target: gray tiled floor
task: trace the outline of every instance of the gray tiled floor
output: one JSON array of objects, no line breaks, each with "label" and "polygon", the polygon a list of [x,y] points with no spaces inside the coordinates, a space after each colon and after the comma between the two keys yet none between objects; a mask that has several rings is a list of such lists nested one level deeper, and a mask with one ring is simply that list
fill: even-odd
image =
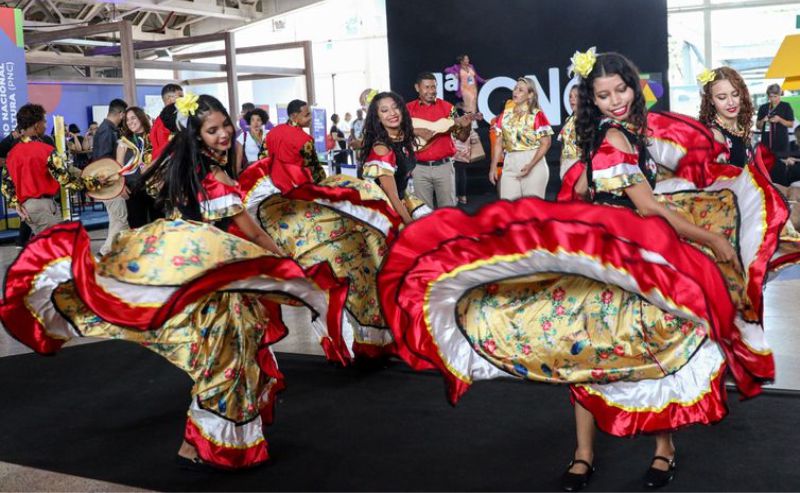
[{"label": "gray tiled floor", "polygon": [[[777,368],[777,380],[772,387],[800,391],[800,278],[800,267],[793,267],[783,271],[767,285],[765,296],[765,328],[768,340],[774,351]],[[140,491],[130,487],[46,471],[0,462],[0,491]],[[273,348],[277,351],[282,352],[322,355],[321,347],[308,330],[291,330],[309,326],[310,316],[307,310],[299,308],[288,308],[283,314],[291,333]],[[0,330],[0,357],[27,352],[26,348],[8,336],[4,330]],[[0,246],[0,267],[3,273],[16,256],[19,250],[12,246]],[[94,252],[98,249],[104,238],[105,230],[90,231]],[[89,338],[68,343],[73,344],[89,343],[93,341]]]}]

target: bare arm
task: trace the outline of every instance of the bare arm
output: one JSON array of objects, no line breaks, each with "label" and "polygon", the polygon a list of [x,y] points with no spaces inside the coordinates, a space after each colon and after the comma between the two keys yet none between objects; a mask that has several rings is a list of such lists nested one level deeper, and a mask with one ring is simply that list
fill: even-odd
[{"label": "bare arm", "polygon": [[244,153],[244,149],[242,145],[237,141],[235,144],[235,176],[238,176],[241,172]]},{"label": "bare arm", "polygon": [[634,204],[638,212],[643,216],[659,216],[667,220],[672,227],[677,231],[679,235],[690,240],[707,246],[712,249],[717,260],[721,262],[737,262],[736,252],[725,237],[708,231],[693,224],[678,214],[672,211],[656,200],[650,187],[647,183],[639,183],[625,188],[626,194]]},{"label": "bare arm", "polygon": [[279,256],[287,256],[277,244],[253,219],[245,210],[232,217],[233,221],[236,225],[247,237],[251,241],[266,250],[274,253]]},{"label": "bare arm", "polygon": [[589,192],[587,169],[584,169],[580,176],[578,180],[573,187],[574,193],[582,197],[586,197]]},{"label": "bare arm", "polygon": [[[638,183],[623,189],[635,206],[638,213],[644,217],[659,216],[665,219],[676,231],[679,235],[694,242],[705,245],[712,249],[717,260],[721,262],[733,262],[738,263],[736,253],[729,241],[724,237],[706,230],[695,225],[657,201],[648,183]],[[612,129],[607,133],[606,137],[611,144],[618,149],[629,153],[633,151],[629,142],[618,130]]]},{"label": "bare arm", "polygon": [[126,151],[126,147],[119,145],[118,144],[116,152],[116,156],[115,158],[117,162],[123,165],[125,164],[124,159],[124,158]]},{"label": "bare arm", "polygon": [[391,204],[401,217],[405,224],[410,224],[413,220],[405,205],[400,198],[399,195],[394,178],[392,176],[384,175],[377,178],[380,186],[386,194]]},{"label": "bare arm", "polygon": [[496,184],[498,180],[497,179],[497,170],[499,162],[503,154],[503,149],[502,136],[498,135],[493,148],[489,174],[489,179],[492,184]]}]

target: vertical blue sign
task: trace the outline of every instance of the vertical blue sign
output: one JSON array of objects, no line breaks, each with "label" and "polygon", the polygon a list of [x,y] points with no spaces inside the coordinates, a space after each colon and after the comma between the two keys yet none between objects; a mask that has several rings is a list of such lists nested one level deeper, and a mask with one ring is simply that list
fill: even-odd
[{"label": "vertical blue sign", "polygon": [[[0,134],[4,137],[16,129],[16,114],[19,108],[27,102],[27,84],[25,54],[23,36],[23,15],[21,9],[0,8]],[[10,227],[17,227],[18,219],[14,211],[8,211],[4,200],[0,200],[0,230],[4,230]]]},{"label": "vertical blue sign", "polygon": [[325,108],[320,108],[312,107],[312,114],[311,133],[314,140],[316,150],[318,154],[322,154],[326,153],[326,141],[327,131],[326,126],[327,120]]}]

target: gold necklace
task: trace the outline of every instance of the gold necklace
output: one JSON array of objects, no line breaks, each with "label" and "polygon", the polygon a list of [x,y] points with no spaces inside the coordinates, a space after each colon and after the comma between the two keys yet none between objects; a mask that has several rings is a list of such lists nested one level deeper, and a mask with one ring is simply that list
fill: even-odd
[{"label": "gold necklace", "polygon": [[723,129],[730,133],[734,136],[739,137],[744,137],[745,133],[745,129],[741,128],[738,122],[736,122],[732,125],[728,123],[717,114],[715,118],[717,124]]}]

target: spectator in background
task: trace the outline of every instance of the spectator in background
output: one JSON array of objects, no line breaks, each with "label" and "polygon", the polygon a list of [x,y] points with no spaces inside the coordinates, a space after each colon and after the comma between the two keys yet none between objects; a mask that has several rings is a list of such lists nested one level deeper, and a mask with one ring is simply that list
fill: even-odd
[{"label": "spectator in background", "polygon": [[[153,123],[150,132],[150,141],[153,151],[153,160],[157,159],[163,149],[169,141],[173,132],[165,123],[164,118],[164,110],[171,114],[175,112],[174,104],[177,99],[183,96],[184,92],[181,86],[177,84],[171,83],[162,87],[161,96],[165,107],[161,114]],[[170,115],[170,119],[174,122],[174,116]]]},{"label": "spectator in background", "polygon": [[85,138],[80,135],[80,128],[75,123],[68,125],[68,131],[65,137],[67,148],[72,155],[74,165],[81,169],[88,164],[88,151],[85,145]]},{"label": "spectator in background", "polygon": [[241,105],[240,117],[238,121],[238,133],[240,134],[246,132],[249,128],[249,124],[247,120],[246,115],[251,111],[255,110],[256,106],[252,103],[248,102]]},{"label": "spectator in background", "polygon": [[345,134],[339,127],[340,123],[340,119],[338,114],[334,113],[331,117],[332,125],[329,132],[330,136],[335,143],[334,149],[332,151],[334,170],[334,174],[341,174],[341,165],[347,163],[346,141]]},{"label": "spectator in background", "polygon": [[338,127],[344,134],[346,139],[350,140],[351,136],[351,128],[352,116],[350,112],[346,112],[343,119],[338,123]]},{"label": "spectator in background", "polygon": [[92,121],[89,125],[88,129],[84,135],[84,149],[88,152],[87,157],[87,161],[90,155],[93,148],[94,137],[97,131],[98,127],[98,122]]},{"label": "spectator in background", "polygon": [[758,129],[762,131],[761,143],[767,146],[773,153],[778,154],[788,152],[789,144],[788,130],[794,126],[794,115],[791,106],[787,103],[781,101],[782,90],[778,84],[773,84],[768,87],[766,92],[769,102],[759,107],[756,125]]},{"label": "spectator in background", "polygon": [[[92,154],[92,161],[104,158],[116,159],[116,154],[120,133],[120,128],[127,109],[127,103],[120,99],[115,99],[110,102],[107,116],[100,125],[95,136]],[[101,256],[109,252],[114,238],[119,232],[129,228],[128,223],[126,201],[129,197],[127,186],[122,195],[113,199],[102,201],[106,208],[109,220],[107,237],[99,252]]]},{"label": "spectator in background", "polygon": [[257,108],[247,113],[244,118],[247,123],[248,131],[241,133],[236,140],[237,144],[236,149],[236,175],[246,168],[248,164],[255,162],[266,156],[265,137],[267,132],[264,127],[264,122],[269,118],[263,109]]},{"label": "spectator in background", "polygon": [[126,110],[122,125],[122,135],[118,142],[116,153],[116,160],[127,167],[132,166],[135,170],[124,177],[129,192],[129,197],[126,201],[126,205],[128,224],[131,228],[138,228],[164,216],[155,205],[155,201],[139,183],[142,175],[152,163],[152,147],[149,140],[149,135],[151,128],[150,121],[142,108],[136,107],[130,107]]},{"label": "spectator in background", "polygon": [[351,130],[352,141],[361,141],[363,137],[364,119],[364,110],[358,109],[356,113],[357,117],[353,122]]},{"label": "spectator in background", "polygon": [[40,105],[30,103],[21,107],[17,114],[18,126],[20,130],[20,139],[8,153],[5,172],[2,182],[2,191],[9,208],[15,208],[21,220],[26,221],[35,235],[62,220],[61,215],[55,201],[62,185],[77,189],[82,187],[77,168],[69,169],[66,163],[56,154],[53,146],[42,140],[47,126],[45,109]]}]

